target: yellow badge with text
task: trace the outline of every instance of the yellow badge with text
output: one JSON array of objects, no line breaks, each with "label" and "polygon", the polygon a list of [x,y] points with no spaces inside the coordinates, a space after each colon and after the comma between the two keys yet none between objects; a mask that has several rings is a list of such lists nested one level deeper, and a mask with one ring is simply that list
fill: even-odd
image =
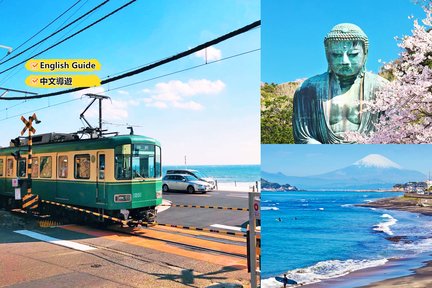
[{"label": "yellow badge with text", "polygon": [[94,59],[32,59],[27,61],[25,65],[26,69],[35,72],[90,72],[97,71],[101,69],[101,65],[98,60]]},{"label": "yellow badge with text", "polygon": [[88,87],[99,86],[101,85],[101,81],[97,75],[29,75],[25,81],[26,85],[37,88],[60,88],[83,87]]}]

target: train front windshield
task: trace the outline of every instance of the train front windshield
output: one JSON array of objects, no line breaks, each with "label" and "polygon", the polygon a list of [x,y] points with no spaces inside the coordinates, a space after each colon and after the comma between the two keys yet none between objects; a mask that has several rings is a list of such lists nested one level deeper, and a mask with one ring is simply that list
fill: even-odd
[{"label": "train front windshield", "polygon": [[127,144],[117,147],[116,148],[115,163],[116,179],[121,180],[147,178],[157,178],[161,177],[161,148],[155,145],[145,144]]}]

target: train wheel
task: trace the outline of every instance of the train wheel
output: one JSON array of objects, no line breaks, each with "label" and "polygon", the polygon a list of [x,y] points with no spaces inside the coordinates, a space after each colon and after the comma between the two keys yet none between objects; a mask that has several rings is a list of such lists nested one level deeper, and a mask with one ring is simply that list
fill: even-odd
[{"label": "train wheel", "polygon": [[195,192],[195,190],[193,186],[188,186],[187,188],[187,192],[191,194]]},{"label": "train wheel", "polygon": [[163,192],[168,192],[169,190],[168,184],[167,186],[165,183],[162,187]]}]

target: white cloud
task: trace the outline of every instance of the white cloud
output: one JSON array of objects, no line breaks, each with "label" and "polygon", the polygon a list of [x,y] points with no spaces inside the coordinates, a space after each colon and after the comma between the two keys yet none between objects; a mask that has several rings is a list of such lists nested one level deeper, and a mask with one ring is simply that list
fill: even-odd
[{"label": "white cloud", "polygon": [[204,108],[204,106],[194,101],[190,101],[186,102],[175,102],[174,101],[173,106],[180,109],[193,110],[203,110]]},{"label": "white cloud", "polygon": [[[107,100],[102,103],[103,110],[103,114],[102,116],[104,120],[118,120],[127,119],[129,115],[128,110],[129,106],[136,106],[132,104],[137,101],[125,100],[127,101],[119,100],[113,100],[111,101]],[[94,118],[98,117],[99,110],[97,105],[93,105],[86,113],[87,118]]]},{"label": "white cloud", "polygon": [[162,109],[164,109],[168,108],[168,106],[165,102],[157,101],[155,102],[149,102],[149,103],[145,105],[149,107],[154,107]]},{"label": "white cloud", "polygon": [[125,90],[119,90],[116,92],[122,95],[129,95],[129,92]]},{"label": "white cloud", "polygon": [[203,105],[195,101],[187,100],[187,98],[205,95],[217,95],[225,89],[225,84],[220,80],[213,81],[206,79],[192,79],[187,82],[185,82],[178,80],[172,80],[168,82],[163,82],[157,83],[153,89],[144,89],[143,92],[151,96],[141,99],[148,106],[160,108],[166,108],[171,107],[180,109],[195,110],[200,110],[205,109]]},{"label": "white cloud", "polygon": [[142,98],[141,100],[145,103],[152,103],[153,101],[153,99],[151,98]]},{"label": "white cloud", "polygon": [[218,49],[212,46],[211,46],[204,49],[194,53],[195,56],[199,58],[201,58],[208,61],[214,61],[219,60],[223,57],[222,56],[221,50]]}]

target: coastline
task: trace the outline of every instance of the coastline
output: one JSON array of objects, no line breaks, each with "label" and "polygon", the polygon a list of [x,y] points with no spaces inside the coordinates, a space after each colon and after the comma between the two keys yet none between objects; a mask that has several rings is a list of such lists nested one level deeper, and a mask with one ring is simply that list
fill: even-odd
[{"label": "coastline", "polygon": [[410,212],[415,213],[420,213],[427,216],[432,216],[432,207],[422,206],[418,205],[421,203],[421,198],[408,198],[403,196],[401,197],[397,197],[387,198],[381,199],[367,203],[357,204],[354,206],[364,207],[384,209],[390,210],[394,210]]},{"label": "coastline", "polygon": [[[318,288],[331,287],[335,288],[358,287],[370,288],[371,287],[394,287],[399,288],[412,287],[421,288],[432,287],[432,251],[428,251],[408,258],[390,258],[385,264],[353,271],[335,278],[326,279],[319,282],[301,285],[295,285],[290,287],[303,287]],[[354,206],[361,207],[400,211],[422,214],[428,216],[432,216],[432,207],[424,207],[421,198],[401,197],[394,197],[375,200],[367,203],[355,204]],[[397,243],[405,237],[395,236],[393,237],[388,237],[388,240]]]},{"label": "coastline", "polygon": [[[379,287],[388,288],[403,288],[410,287],[423,288],[431,287],[432,283],[432,279],[430,276],[432,272],[432,265],[431,256],[427,254],[423,254],[423,255],[411,258],[395,259],[389,259],[389,261],[383,265],[354,271],[346,275],[314,283],[299,286],[299,287],[312,288],[323,288],[327,287],[338,288],[354,287],[369,288]],[[400,276],[403,269],[405,275]],[[415,282],[415,286],[411,285]]]},{"label": "coastline", "polygon": [[[394,278],[390,278],[385,280],[374,282],[365,286],[360,287],[377,287],[412,287],[421,288],[432,287],[432,259],[427,261],[422,261],[423,265],[421,267],[411,270],[414,274]],[[363,204],[356,205],[356,206],[382,209],[403,211],[424,214],[422,215],[432,216],[432,207],[421,206],[421,199],[417,198],[411,198],[402,196],[403,197],[386,198]],[[404,262],[404,259],[399,260]]]}]

